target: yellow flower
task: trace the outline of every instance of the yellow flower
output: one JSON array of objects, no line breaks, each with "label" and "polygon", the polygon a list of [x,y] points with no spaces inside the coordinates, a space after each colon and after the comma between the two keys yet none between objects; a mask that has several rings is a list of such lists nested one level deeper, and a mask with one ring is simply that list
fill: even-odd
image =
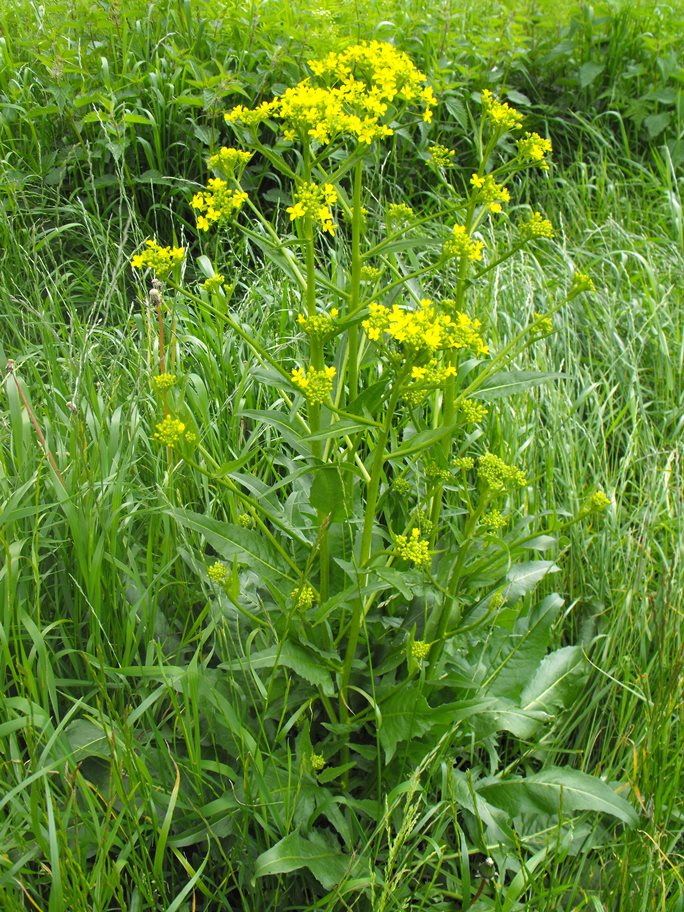
[{"label": "yellow flower", "polygon": [[336,373],[336,368],[332,366],[317,370],[311,365],[306,373],[303,368],[296,368],[292,370],[291,378],[293,383],[301,389],[308,401],[312,404],[320,404],[329,400],[333,386],[333,379]]},{"label": "yellow flower", "polygon": [[229,574],[225,565],[219,562],[215,562],[207,568],[207,573],[211,581],[220,585],[225,582]]},{"label": "yellow flower", "polygon": [[168,415],[162,421],[156,425],[155,432],[153,436],[154,440],[163,445],[171,447],[177,444],[184,434],[186,427],[184,423]]},{"label": "yellow flower", "polygon": [[131,267],[135,269],[151,268],[157,276],[163,277],[169,274],[177,264],[182,261],[185,251],[184,247],[162,247],[154,240],[146,240],[146,249],[141,253],[133,256],[131,260]]},{"label": "yellow flower", "polygon": [[411,656],[416,662],[421,663],[430,655],[431,644],[424,641],[416,640],[411,645]]},{"label": "yellow flower", "polygon": [[482,258],[482,251],[484,247],[484,243],[479,241],[474,241],[467,232],[465,226],[457,224],[453,227],[452,237],[447,240],[444,245],[444,252],[447,256],[460,257],[465,257],[472,262],[480,261]]},{"label": "yellow flower", "polygon": [[524,239],[545,238],[554,238],[554,229],[550,221],[544,218],[539,211],[535,211],[530,216],[528,221],[522,224],[521,229],[521,233]]},{"label": "yellow flower", "polygon": [[335,329],[335,320],[339,313],[338,308],[332,308],[329,314],[316,314],[312,316],[299,315],[297,320],[302,329],[306,334],[316,338],[324,339],[334,333]]},{"label": "yellow flower", "polygon": [[495,99],[491,91],[486,89],[481,93],[481,98],[485,116],[494,126],[502,131],[507,131],[515,129],[520,129],[522,126],[523,115],[506,103],[502,103]]},{"label": "yellow flower", "polygon": [[505,186],[497,183],[491,175],[482,176],[478,174],[473,174],[470,182],[474,189],[474,195],[475,200],[483,205],[492,212],[497,213],[502,211],[502,202],[510,202],[510,195]]},{"label": "yellow flower", "polygon": [[169,373],[162,373],[154,377],[153,380],[155,386],[158,391],[162,391],[167,390],[175,385],[177,381],[176,375]]},{"label": "yellow flower", "polygon": [[402,535],[396,536],[395,543],[396,554],[401,557],[413,563],[420,568],[429,568],[431,561],[429,546],[429,541],[420,539],[421,534],[419,528],[414,528],[410,536]]},{"label": "yellow flower", "polygon": [[[217,273],[205,280],[202,285],[204,289],[210,292],[217,291],[224,284],[225,280],[223,275]],[[198,224],[199,226],[199,219]]]},{"label": "yellow flower", "polygon": [[501,494],[516,487],[524,487],[528,482],[524,473],[516,467],[507,465],[502,459],[491,453],[487,453],[478,458],[478,479],[493,492]]},{"label": "yellow flower", "polygon": [[292,591],[291,595],[293,602],[294,608],[301,611],[305,611],[311,608],[318,600],[318,595],[315,589],[306,581],[303,585],[296,588]]},{"label": "yellow flower", "polygon": [[219,170],[227,177],[231,177],[235,176],[239,178],[252,157],[253,153],[240,150],[233,148],[229,148],[224,146],[214,155],[209,158],[208,163],[211,168],[215,170]]},{"label": "yellow flower", "polygon": [[330,207],[336,203],[338,199],[337,191],[332,184],[326,183],[319,185],[312,182],[301,182],[295,190],[293,205],[287,208],[291,221],[308,216],[320,225],[323,231],[327,232],[334,236],[336,226],[333,221],[332,211]]},{"label": "yellow flower", "polygon": [[199,213],[197,217],[197,228],[202,231],[208,231],[211,225],[224,223],[232,220],[241,209],[248,198],[247,193],[238,189],[230,189],[225,181],[219,178],[213,178],[208,181],[207,190],[196,194],[191,201],[191,206]]},{"label": "yellow flower", "polygon": [[533,132],[526,132],[523,137],[516,141],[518,149],[518,157],[523,162],[537,165],[544,170],[549,170],[549,165],[546,156],[551,154],[552,150],[552,146],[551,141]]},{"label": "yellow flower", "polygon": [[390,105],[397,107],[401,104],[415,105],[423,109],[423,121],[430,122],[436,99],[431,88],[424,84],[427,78],[415,66],[407,55],[387,43],[372,41],[352,46],[341,52],[333,51],[320,60],[308,61],[313,75],[285,91],[271,102],[265,102],[253,110],[238,106],[225,116],[226,122],[244,125],[253,129],[265,120],[272,119],[280,123],[284,139],[291,142],[298,136],[306,136],[324,146],[341,136],[348,136],[365,145],[394,133],[384,119],[390,115]]}]

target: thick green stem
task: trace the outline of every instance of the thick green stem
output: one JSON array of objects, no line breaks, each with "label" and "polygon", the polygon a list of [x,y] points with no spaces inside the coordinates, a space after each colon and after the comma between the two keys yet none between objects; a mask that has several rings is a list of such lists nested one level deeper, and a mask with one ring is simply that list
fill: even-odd
[{"label": "thick green stem", "polygon": [[[372,541],[377,503],[386,455],[385,450],[391,428],[394,412],[402,390],[406,370],[396,379],[388,404],[384,424],[375,445],[375,451],[368,488],[359,558],[360,574],[359,587],[362,593],[368,576],[365,570],[372,553]],[[360,594],[353,610],[348,636],[344,662],[340,679],[340,718],[344,720],[349,718],[346,695],[361,628],[365,614],[363,596]]]},{"label": "thick green stem", "polygon": [[[360,297],[361,271],[362,262],[361,251],[361,238],[363,226],[362,193],[363,159],[359,159],[355,164],[353,176],[352,244],[352,255],[351,284],[348,313],[353,314],[357,310]],[[349,326],[347,337],[348,353],[348,368],[347,372],[348,394],[349,401],[353,401],[358,395],[358,373],[359,329],[356,323]]]}]

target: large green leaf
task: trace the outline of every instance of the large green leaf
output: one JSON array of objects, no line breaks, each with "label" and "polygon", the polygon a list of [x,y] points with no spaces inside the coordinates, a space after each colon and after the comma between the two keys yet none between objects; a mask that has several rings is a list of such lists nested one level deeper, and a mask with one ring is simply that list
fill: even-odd
[{"label": "large green leaf", "polygon": [[522,813],[542,813],[556,816],[581,811],[593,811],[611,815],[630,825],[635,825],[638,817],[631,805],[602,780],[577,770],[552,767],[524,778],[519,777],[507,779],[483,780],[477,784],[477,791],[493,804],[505,811],[512,817]]},{"label": "large green leaf", "polygon": [[498,650],[497,655],[489,656],[485,655],[481,660],[494,667],[489,676],[486,692],[488,696],[495,695],[517,702],[524,688],[536,673],[548,649],[551,628],[563,604],[563,600],[556,594],[550,594],[542,603],[532,617],[521,617],[516,623],[512,632],[502,631],[492,637],[492,642],[497,642]]},{"label": "large green leaf", "polygon": [[236,556],[241,559],[268,581],[282,585],[284,580],[292,580],[288,572],[288,566],[282,557],[259,532],[241,527],[237,525],[220,521],[208,516],[179,508],[168,511],[181,524],[202,534],[209,545],[217,551],[225,560],[231,560]]},{"label": "large green leaf", "polygon": [[291,641],[287,641],[278,646],[273,646],[255,653],[250,653],[247,659],[224,663],[219,667],[230,670],[241,670],[247,663],[252,669],[271,668],[279,665],[287,667],[314,686],[319,687],[326,696],[334,696],[334,687],[330,671],[326,669],[320,656],[300,645]]},{"label": "large green leaf", "polygon": [[385,762],[389,763],[396,751],[397,745],[401,742],[406,742],[423,735],[431,728],[434,722],[432,711],[424,697],[418,693],[409,692],[403,689],[394,692],[387,700],[381,701],[380,706],[382,720],[379,732],[380,740],[385,752]]},{"label": "large green leaf", "polygon": [[539,560],[534,560],[513,565],[506,574],[507,585],[505,590],[508,600],[514,600],[522,597],[534,588],[547,574],[559,572],[559,568],[553,561]]},{"label": "large green leaf", "polygon": [[576,690],[583,671],[582,652],[578,646],[568,646],[555,651],[546,656],[530,681],[524,688],[521,695],[521,707],[527,712],[543,711],[549,713],[568,704]]},{"label": "large green leaf", "polygon": [[310,492],[310,503],[318,511],[319,515],[329,515],[333,522],[341,521],[349,515],[345,485],[340,469],[334,465],[325,465],[316,469]]},{"label": "large green leaf", "polygon": [[308,838],[294,831],[257,858],[255,865],[255,878],[271,875],[286,874],[306,867],[326,890],[330,890],[340,883],[348,872],[350,867],[350,861],[343,855],[335,838],[316,831]]},{"label": "large green leaf", "polygon": [[475,391],[470,394],[474,398],[480,398],[490,401],[526,391],[554,379],[561,379],[567,375],[557,372],[526,371],[517,370],[515,371],[503,371],[495,373],[490,377]]}]

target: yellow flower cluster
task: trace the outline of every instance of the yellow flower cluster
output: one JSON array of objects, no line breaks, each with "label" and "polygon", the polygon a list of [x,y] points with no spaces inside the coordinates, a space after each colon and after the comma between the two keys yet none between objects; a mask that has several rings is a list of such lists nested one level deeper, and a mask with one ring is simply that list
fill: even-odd
[{"label": "yellow flower cluster", "polygon": [[410,495],[413,489],[409,481],[403,477],[398,477],[392,481],[391,487],[393,492],[403,497]]},{"label": "yellow flower cluster", "polygon": [[323,231],[334,236],[336,226],[333,220],[332,212],[330,207],[338,201],[338,193],[334,186],[329,183],[318,185],[312,182],[303,182],[295,189],[293,205],[286,210],[290,216],[290,221],[308,216],[312,217],[314,221],[319,223]]},{"label": "yellow flower cluster", "polygon": [[155,432],[152,438],[159,443],[167,446],[172,447],[180,441],[185,431],[186,425],[179,420],[167,415],[162,421],[156,425]]},{"label": "yellow flower cluster", "polygon": [[482,251],[484,247],[484,243],[480,241],[475,241],[471,238],[466,229],[463,225],[456,224],[453,229],[452,237],[447,240],[444,245],[444,252],[447,256],[458,257],[465,257],[472,262],[480,261],[482,258]]},{"label": "yellow flower cluster", "polygon": [[263,102],[254,109],[248,108],[242,105],[235,106],[232,110],[224,115],[224,118],[227,123],[241,123],[248,127],[254,128],[266,120],[273,115],[277,102]]},{"label": "yellow flower cluster", "polygon": [[431,645],[424,641],[416,640],[411,645],[411,656],[416,662],[421,663],[429,656]]},{"label": "yellow flower cluster", "polygon": [[527,479],[524,473],[517,467],[508,465],[501,459],[490,452],[478,458],[478,478],[490,490],[497,493],[503,493],[516,487],[524,487],[527,483]]},{"label": "yellow flower cluster", "polygon": [[207,573],[211,581],[220,585],[224,583],[228,577],[228,571],[225,565],[220,562],[215,562],[207,568]]},{"label": "yellow flower cluster", "polygon": [[390,105],[415,104],[423,108],[423,119],[429,123],[436,100],[431,88],[425,84],[427,78],[415,66],[407,55],[386,43],[371,40],[351,47],[342,52],[331,52],[320,60],[308,61],[314,77],[305,79],[272,101],[262,103],[254,111],[239,105],[224,116],[228,123],[240,123],[253,128],[269,118],[282,122],[284,138],[290,141],[305,136],[325,146],[341,135],[349,135],[362,144],[370,144],[376,140],[393,134],[393,129],[382,120],[388,113]]},{"label": "yellow flower cluster", "polygon": [[464,419],[467,424],[475,424],[483,420],[488,413],[488,409],[479,401],[471,399],[464,399],[459,405],[459,410]]},{"label": "yellow flower cluster", "polygon": [[429,568],[431,561],[429,549],[429,541],[420,539],[421,534],[419,528],[414,528],[410,536],[402,535],[398,535],[395,540],[396,550],[397,555],[413,563],[418,567],[423,568]]},{"label": "yellow flower cluster", "polygon": [[414,211],[411,207],[404,203],[393,203],[388,206],[387,215],[387,219],[389,223],[393,223],[400,225],[410,221],[414,216]]},{"label": "yellow flower cluster", "polygon": [[422,299],[418,310],[407,310],[398,305],[394,305],[391,310],[375,302],[369,306],[369,318],[363,322],[363,326],[370,340],[377,342],[385,335],[400,345],[409,353],[427,350],[432,353],[441,350],[455,350],[469,347],[479,354],[488,354],[488,349],[478,332],[481,322],[472,319],[463,313],[457,312],[453,315],[438,312],[433,302],[428,299]]},{"label": "yellow flower cluster", "polygon": [[323,339],[334,333],[335,329],[335,321],[340,312],[337,308],[332,308],[329,314],[316,314],[311,316],[299,315],[297,320],[302,329],[307,335],[318,338]]},{"label": "yellow flower cluster", "polygon": [[534,314],[534,321],[537,323],[536,332],[539,336],[545,336],[550,335],[553,331],[553,324],[550,316],[536,312]]},{"label": "yellow flower cluster", "polygon": [[321,754],[312,753],[310,756],[309,761],[312,771],[316,772],[321,771],[325,767],[326,763],[324,756]]},{"label": "yellow flower cluster", "polygon": [[153,377],[153,382],[157,391],[164,391],[169,389],[175,385],[177,381],[176,375],[169,373],[162,373]]},{"label": "yellow flower cluster", "polygon": [[593,280],[589,275],[579,272],[575,272],[573,276],[570,294],[574,296],[575,295],[584,292],[591,292],[595,291],[595,286]]},{"label": "yellow flower cluster", "polygon": [[553,238],[555,232],[552,224],[549,220],[544,218],[539,211],[535,211],[530,216],[528,221],[523,223],[521,227],[521,233],[524,239],[543,238]]},{"label": "yellow flower cluster", "polygon": [[443,484],[449,482],[451,478],[451,474],[449,470],[442,467],[436,462],[433,460],[426,463],[425,468],[425,472],[426,478]]},{"label": "yellow flower cluster", "polygon": [[224,285],[225,279],[223,275],[216,272],[214,275],[203,282],[202,287],[209,292],[215,292]]},{"label": "yellow flower cluster", "polygon": [[506,203],[510,201],[510,194],[506,187],[497,183],[491,175],[482,176],[478,174],[473,174],[470,181],[475,191],[474,195],[476,200],[483,205],[490,211],[494,213],[500,213],[502,210],[502,202]]},{"label": "yellow flower cluster", "polygon": [[546,156],[552,154],[552,145],[550,140],[542,137],[535,132],[526,132],[516,143],[518,150],[518,155],[521,161],[535,164],[544,170],[549,170],[549,163]]},{"label": "yellow flower cluster", "polygon": [[452,464],[455,469],[460,470],[467,472],[473,469],[475,463],[473,458],[469,457],[457,457],[452,460]]},{"label": "yellow flower cluster", "polygon": [[502,515],[500,511],[496,510],[492,510],[481,517],[480,522],[483,526],[491,531],[495,531],[504,528],[508,525],[508,518]]},{"label": "yellow flower cluster", "polygon": [[250,528],[254,526],[254,519],[252,515],[248,513],[244,512],[237,515],[237,523],[240,527],[245,529]]},{"label": "yellow flower cluster", "polygon": [[365,265],[361,267],[360,276],[362,282],[375,282],[379,280],[382,275],[382,269],[378,267],[374,267],[369,265]]},{"label": "yellow flower cluster", "polygon": [[592,494],[588,501],[588,511],[598,513],[606,511],[610,505],[611,501],[603,491],[599,490]]},{"label": "yellow flower cluster", "polygon": [[309,609],[317,602],[318,598],[316,590],[306,581],[302,586],[296,588],[292,591],[291,595],[295,609],[305,611]]},{"label": "yellow flower cluster", "polygon": [[310,366],[307,373],[303,368],[293,369],[291,374],[292,382],[301,389],[309,402],[313,404],[326,402],[329,398],[333,387],[333,379],[336,373],[336,368],[332,366],[318,370]]},{"label": "yellow flower cluster", "polygon": [[208,181],[207,190],[196,194],[191,201],[191,207],[201,213],[197,218],[197,226],[199,230],[208,231],[212,224],[224,223],[232,219],[242,208],[248,197],[245,191],[234,189],[230,189],[225,181],[219,178],[213,178]]},{"label": "yellow flower cluster", "polygon": [[252,157],[253,153],[223,146],[219,151],[208,159],[208,164],[212,169],[221,171],[227,177],[237,176],[239,178]]},{"label": "yellow flower cluster", "polygon": [[414,366],[411,372],[411,376],[414,381],[418,381],[422,385],[436,387],[441,385],[449,378],[455,376],[457,372],[456,367],[452,365],[444,366],[439,366],[436,361],[432,361],[424,366]]},{"label": "yellow flower cluster", "polygon": [[502,103],[495,99],[491,91],[486,89],[482,92],[481,97],[483,107],[486,118],[497,128],[504,131],[522,128],[523,115],[515,109],[511,107],[506,103]]},{"label": "yellow flower cluster", "polygon": [[436,167],[447,169],[453,167],[455,154],[455,151],[441,144],[435,143],[430,146],[429,153],[432,164]]},{"label": "yellow flower cluster", "polygon": [[182,261],[185,251],[183,247],[162,247],[154,240],[146,240],[146,249],[141,253],[133,256],[131,260],[131,267],[135,269],[151,268],[157,276],[166,276],[172,271],[174,267]]}]

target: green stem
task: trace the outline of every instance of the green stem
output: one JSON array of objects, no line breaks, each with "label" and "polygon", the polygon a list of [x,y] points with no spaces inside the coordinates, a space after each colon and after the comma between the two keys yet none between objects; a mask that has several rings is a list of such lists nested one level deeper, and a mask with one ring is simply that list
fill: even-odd
[{"label": "green stem", "polygon": [[[407,366],[397,379],[394,385],[388,402],[387,411],[383,427],[376,442],[368,489],[359,559],[359,565],[361,569],[360,582],[360,591],[365,588],[367,573],[364,569],[370,560],[372,549],[372,540],[377,502],[386,455],[385,449],[390,433],[395,408],[402,392],[403,380],[411,366]],[[354,607],[350,624],[344,661],[340,679],[340,717],[342,721],[350,718],[346,700],[346,693],[351,675],[351,671],[361,628],[365,615],[363,598],[361,593]]]},{"label": "green stem", "polygon": [[[363,160],[359,159],[355,165],[353,175],[352,249],[351,288],[347,314],[354,314],[358,308],[360,296],[362,258],[361,253],[361,238],[363,226],[362,195]],[[356,399],[358,392],[358,373],[359,329],[356,323],[349,326],[347,337],[348,353],[347,380],[349,401]]]}]

